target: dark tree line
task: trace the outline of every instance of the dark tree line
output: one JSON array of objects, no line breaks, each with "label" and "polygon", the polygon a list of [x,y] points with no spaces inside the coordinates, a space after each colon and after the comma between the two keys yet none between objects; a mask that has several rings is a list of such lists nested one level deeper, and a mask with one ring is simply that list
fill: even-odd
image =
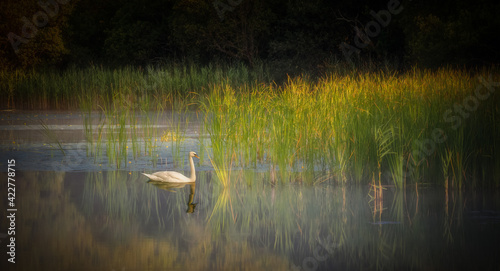
[{"label": "dark tree line", "polygon": [[473,66],[487,65],[499,62],[500,2],[480,0],[435,1],[427,0],[379,0],[373,1],[279,0],[72,0],[1,0],[0,5],[0,54],[1,68],[38,68],[48,66],[86,65],[90,63],[109,65],[139,65],[162,64],[174,61],[188,61],[201,64],[212,62],[244,62],[250,66],[260,63],[267,63],[283,69],[319,69],[330,63],[390,63],[400,66],[416,64],[423,67],[436,67],[444,65]]}]

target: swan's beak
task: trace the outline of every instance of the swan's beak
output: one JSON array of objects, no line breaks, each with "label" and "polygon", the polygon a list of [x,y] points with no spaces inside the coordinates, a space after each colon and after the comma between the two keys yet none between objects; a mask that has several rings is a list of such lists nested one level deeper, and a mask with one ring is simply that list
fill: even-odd
[{"label": "swan's beak", "polygon": [[193,156],[197,158],[200,159],[198,155],[196,154]]}]

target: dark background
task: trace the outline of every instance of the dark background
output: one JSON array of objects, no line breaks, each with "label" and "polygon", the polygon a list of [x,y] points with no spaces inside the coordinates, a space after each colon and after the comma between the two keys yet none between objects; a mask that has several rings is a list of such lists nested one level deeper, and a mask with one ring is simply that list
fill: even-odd
[{"label": "dark background", "polygon": [[[390,0],[374,1],[349,1],[219,0],[62,0],[57,1],[41,0],[52,11],[56,2],[59,9],[49,15],[36,0],[1,0],[0,5],[0,69],[41,69],[49,67],[64,68],[69,66],[104,65],[112,67],[127,65],[139,66],[178,63],[194,63],[201,65],[212,63],[244,63],[250,67],[265,64],[288,73],[309,71],[319,73],[331,66],[346,62],[350,65],[388,65],[398,70],[413,67],[434,68],[444,66],[455,66],[468,68],[496,64],[500,59],[499,45],[500,41],[500,1],[468,0],[441,1],[431,0],[401,1],[402,10],[398,15],[393,13],[387,26],[381,26],[380,33],[368,39],[364,31],[357,32],[355,28],[362,29],[371,21],[377,21],[370,15],[370,11],[387,10]],[[33,16],[41,11],[46,13],[48,20],[44,27],[36,27],[37,31],[31,38],[23,37],[23,16],[33,22]],[[355,34],[367,45],[346,58],[340,45],[355,46]],[[9,38],[9,33],[18,35],[18,50],[16,54]],[[39,24],[44,26],[43,17],[39,16]]]}]

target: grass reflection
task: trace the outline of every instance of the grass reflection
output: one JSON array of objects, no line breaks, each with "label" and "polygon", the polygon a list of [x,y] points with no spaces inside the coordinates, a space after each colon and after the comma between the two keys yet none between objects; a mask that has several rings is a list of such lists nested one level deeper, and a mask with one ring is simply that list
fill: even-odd
[{"label": "grass reflection", "polygon": [[[368,195],[369,187],[361,187],[321,184],[314,186],[296,184],[286,185],[274,185],[269,181],[271,172],[249,174],[234,173],[229,188],[218,185],[209,172],[200,172],[197,184],[181,187],[158,187],[147,182],[138,174],[116,171],[104,173],[67,173],[45,172],[21,173],[18,190],[23,194],[18,200],[19,209],[24,211],[17,219],[19,258],[30,259],[19,264],[20,269],[92,270],[149,269],[153,270],[178,269],[202,270],[271,269],[285,270],[308,263],[318,263],[318,270],[334,268],[349,270],[402,269],[420,270],[483,267],[499,267],[492,253],[500,238],[495,227],[495,210],[500,210],[500,198],[497,191],[490,194],[468,193],[423,187],[402,190],[394,187],[387,188],[376,212]],[[251,186],[247,181],[236,178],[257,178]],[[325,246],[326,239],[330,245],[327,251],[317,249]],[[472,255],[476,261],[471,263],[464,255]]]}]

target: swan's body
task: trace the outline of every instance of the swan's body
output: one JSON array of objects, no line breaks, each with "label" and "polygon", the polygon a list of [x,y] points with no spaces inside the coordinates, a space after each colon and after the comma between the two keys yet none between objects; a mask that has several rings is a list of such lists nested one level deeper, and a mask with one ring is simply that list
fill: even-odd
[{"label": "swan's body", "polygon": [[195,166],[194,167],[193,157],[195,157],[199,159],[198,155],[194,152],[190,152],[189,155],[189,160],[191,172],[190,178],[187,177],[180,173],[172,171],[162,171],[151,174],[141,173],[144,175],[150,179],[150,180],[158,182],[179,183],[192,183],[196,181]]}]

